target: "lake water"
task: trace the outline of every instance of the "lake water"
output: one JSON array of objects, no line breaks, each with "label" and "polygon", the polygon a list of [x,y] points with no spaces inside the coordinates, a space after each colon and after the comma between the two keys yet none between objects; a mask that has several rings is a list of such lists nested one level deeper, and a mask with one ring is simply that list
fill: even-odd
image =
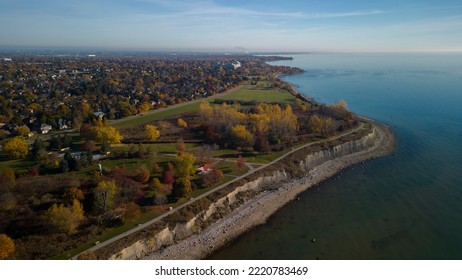
[{"label": "lake water", "polygon": [[260,226],[237,239],[210,258],[215,259],[448,259],[462,259],[462,54],[312,54],[294,55],[294,60],[272,63],[303,68],[306,72],[298,75],[282,77],[285,81],[297,85],[300,92],[322,103],[333,103],[343,99],[354,112],[390,125],[397,136],[397,156],[389,156],[368,162],[364,165],[351,167],[339,175],[301,194],[300,199],[287,204],[271,217],[267,224]]}]

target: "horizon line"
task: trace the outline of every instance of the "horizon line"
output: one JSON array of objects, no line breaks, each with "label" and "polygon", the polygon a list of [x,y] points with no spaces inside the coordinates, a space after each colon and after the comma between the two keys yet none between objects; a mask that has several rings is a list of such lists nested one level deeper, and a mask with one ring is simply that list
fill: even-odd
[{"label": "horizon line", "polygon": [[110,47],[64,46],[20,46],[0,45],[0,52],[40,51],[55,51],[60,50],[92,52],[123,52],[146,53],[163,53],[167,52],[188,53],[221,53],[244,54],[252,54],[267,53],[275,54],[279,53],[284,54],[322,53],[455,53],[462,52],[462,49],[397,49],[363,50],[357,49],[358,50],[323,49],[285,50],[268,50],[262,49],[258,50],[254,49],[247,49],[242,47],[228,48],[213,48],[209,49],[205,48],[193,48],[189,49],[185,48],[162,48],[132,47]]}]

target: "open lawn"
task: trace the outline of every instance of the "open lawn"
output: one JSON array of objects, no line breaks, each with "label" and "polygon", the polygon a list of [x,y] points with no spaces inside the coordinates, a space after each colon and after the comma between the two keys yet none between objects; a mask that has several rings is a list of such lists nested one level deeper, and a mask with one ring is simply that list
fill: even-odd
[{"label": "open lawn", "polygon": [[269,87],[245,86],[239,90],[221,98],[216,99],[229,100],[248,101],[265,102],[272,103],[270,102],[285,103],[290,103],[294,102],[295,98],[292,94],[287,91],[278,88],[274,89]]},{"label": "open lawn", "polygon": [[[211,102],[216,99],[246,101],[288,103],[293,103],[296,97],[287,91],[277,88],[247,85],[225,95],[210,99]],[[140,115],[134,116],[119,120],[109,122],[110,125],[118,129],[122,128],[126,128],[147,123],[153,121],[175,116],[189,112],[197,111],[201,102],[199,101],[187,104],[179,104],[169,108],[150,111]]]},{"label": "open lawn", "polygon": [[122,120],[116,122],[112,124],[110,123],[108,124],[118,129],[130,127],[147,123],[156,120],[158,120],[174,116],[179,115],[183,113],[190,112],[198,110],[200,102],[188,104],[182,106],[174,107],[165,109],[150,111],[144,114],[136,116],[132,116]]},{"label": "open lawn", "polygon": [[35,162],[30,161],[26,159],[14,159],[10,160],[0,161],[0,173],[7,168],[11,168],[20,173],[25,172],[26,172],[32,167],[36,165]]},{"label": "open lawn", "polygon": [[[176,147],[176,143],[151,143],[147,144],[143,144],[146,149],[151,148],[154,153],[161,154],[176,154],[177,152]],[[130,144],[113,144],[111,146],[113,150],[119,150],[128,151],[130,146]],[[194,149],[198,144],[194,143],[184,143],[186,151],[190,151]],[[137,144],[134,144],[135,148],[138,148]]]}]

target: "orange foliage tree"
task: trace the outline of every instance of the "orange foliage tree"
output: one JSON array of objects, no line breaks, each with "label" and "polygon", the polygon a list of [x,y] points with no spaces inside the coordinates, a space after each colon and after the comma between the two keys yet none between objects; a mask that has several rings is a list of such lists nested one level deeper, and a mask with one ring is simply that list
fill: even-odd
[{"label": "orange foliage tree", "polygon": [[15,245],[13,239],[12,239],[5,234],[0,234],[0,260],[9,258],[10,257],[14,254],[15,250]]}]

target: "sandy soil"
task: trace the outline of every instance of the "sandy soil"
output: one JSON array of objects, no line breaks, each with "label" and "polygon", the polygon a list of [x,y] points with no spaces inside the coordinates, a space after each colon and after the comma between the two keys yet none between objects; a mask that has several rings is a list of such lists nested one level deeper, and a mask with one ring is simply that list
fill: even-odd
[{"label": "sandy soil", "polygon": [[295,198],[298,194],[311,187],[316,185],[334,175],[343,169],[351,165],[392,153],[395,146],[394,136],[388,127],[379,124],[375,124],[378,136],[374,146],[366,150],[329,161],[322,164],[310,171],[307,176],[282,185],[276,190],[263,192],[205,230],[198,235],[194,235],[178,243],[156,252],[144,258],[147,259],[202,259],[206,257],[214,251],[257,225],[265,223],[268,218],[280,208],[287,203]]}]

